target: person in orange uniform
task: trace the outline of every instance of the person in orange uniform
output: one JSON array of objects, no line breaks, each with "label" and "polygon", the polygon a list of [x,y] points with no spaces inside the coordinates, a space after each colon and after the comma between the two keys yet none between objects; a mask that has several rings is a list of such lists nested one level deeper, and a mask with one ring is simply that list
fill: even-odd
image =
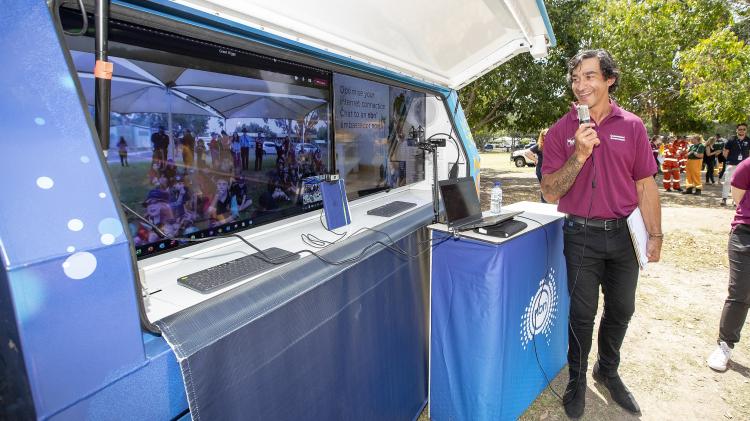
[{"label": "person in orange uniform", "polygon": [[683,191],[680,187],[680,179],[679,154],[680,152],[679,145],[676,140],[675,136],[669,136],[667,142],[664,146],[664,160],[662,165],[663,169],[663,185],[666,191],[666,192],[677,191]]},{"label": "person in orange uniform", "polygon": [[688,157],[688,150],[690,145],[685,136],[677,136],[676,144],[678,145],[678,158],[680,173],[685,173]]}]

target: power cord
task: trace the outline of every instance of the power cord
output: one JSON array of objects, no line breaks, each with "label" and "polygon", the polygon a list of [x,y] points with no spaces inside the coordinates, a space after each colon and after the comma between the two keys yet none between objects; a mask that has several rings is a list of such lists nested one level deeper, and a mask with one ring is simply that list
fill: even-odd
[{"label": "power cord", "polygon": [[[73,32],[62,29],[65,34],[71,36],[81,36],[85,34],[88,30],[88,18],[83,1],[84,0],[78,0],[77,2],[82,15],[82,25],[81,30],[77,32]],[[53,12],[55,17],[62,27],[62,23],[60,18],[59,9],[67,2],[64,0],[54,0],[52,6]]]},{"label": "power cord", "polygon": [[332,233],[338,237],[335,241],[330,241],[321,239],[313,234],[301,234],[300,237],[303,243],[312,247],[319,248],[323,248],[334,244],[344,238],[345,238],[348,232],[340,233],[328,228],[323,221],[324,209],[321,209],[320,216],[319,220],[322,227],[327,231]]},{"label": "power cord", "polygon": [[[452,168],[457,168],[458,165],[461,157],[460,148],[458,141],[450,134],[442,132],[440,132],[432,135],[425,139],[425,142],[428,142],[432,139],[437,136],[447,136],[455,145],[457,149],[457,158],[455,162],[453,163]],[[452,129],[451,132],[452,134]],[[453,171],[452,169],[451,172]]]},{"label": "power cord", "polygon": [[[356,256],[338,261],[331,261],[320,255],[314,251],[307,249],[300,250],[275,257],[267,256],[264,251],[251,243],[238,233],[219,235],[207,238],[200,238],[172,237],[167,235],[160,229],[149,221],[144,217],[123,203],[121,203],[122,207],[155,230],[154,231],[165,239],[175,241],[200,243],[219,239],[236,237],[258,253],[258,258],[263,261],[270,264],[283,264],[288,263],[285,259],[303,253],[307,253],[327,264],[337,266],[356,262],[363,258],[370,249],[377,245],[380,245],[396,253],[404,256],[408,258],[414,258],[418,257],[427,251],[441,244],[451,237],[440,240],[437,244],[433,244],[417,253],[412,255],[396,245],[394,240],[386,233],[370,228],[364,227],[351,235],[354,235],[365,230],[373,231],[385,235],[391,242],[391,244],[387,244],[379,240],[377,240],[367,246]],[[422,241],[418,243],[420,244],[433,241],[433,239]]]}]

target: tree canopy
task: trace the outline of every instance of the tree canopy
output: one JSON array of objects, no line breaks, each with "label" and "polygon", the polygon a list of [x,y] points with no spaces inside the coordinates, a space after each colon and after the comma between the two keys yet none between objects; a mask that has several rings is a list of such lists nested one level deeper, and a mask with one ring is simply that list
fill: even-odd
[{"label": "tree canopy", "polygon": [[565,112],[574,98],[565,80],[567,60],[582,48],[604,48],[610,51],[620,65],[622,76],[620,87],[614,96],[620,105],[642,117],[654,132],[669,131],[705,131],[715,123],[745,121],[750,110],[750,99],[746,94],[750,72],[750,26],[745,18],[748,14],[748,2],[725,0],[554,0],[545,2],[558,43],[544,60],[535,61],[527,54],[515,57],[461,90],[461,101],[473,130],[480,133],[504,130],[531,132],[549,126]]}]

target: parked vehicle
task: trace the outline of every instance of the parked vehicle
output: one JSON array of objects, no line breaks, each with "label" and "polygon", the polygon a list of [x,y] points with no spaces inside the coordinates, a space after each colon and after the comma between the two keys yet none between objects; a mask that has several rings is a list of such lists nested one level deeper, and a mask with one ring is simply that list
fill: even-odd
[{"label": "parked vehicle", "polygon": [[532,167],[536,165],[536,155],[530,149],[536,144],[534,143],[527,148],[514,151],[511,155],[510,160],[514,162],[516,167],[532,166]]},{"label": "parked vehicle", "polygon": [[510,146],[500,143],[488,143],[484,145],[483,150],[485,152],[491,152],[495,151],[496,152],[503,151],[503,150],[507,152],[510,150]]},{"label": "parked vehicle", "polygon": [[295,148],[296,152],[301,153],[299,152],[306,153],[312,153],[319,149],[317,145],[308,143],[300,143],[295,146]]},{"label": "parked vehicle", "polygon": [[276,150],[276,143],[269,141],[265,141],[264,143],[263,141],[263,146],[264,154],[270,154],[275,155],[277,151]]}]

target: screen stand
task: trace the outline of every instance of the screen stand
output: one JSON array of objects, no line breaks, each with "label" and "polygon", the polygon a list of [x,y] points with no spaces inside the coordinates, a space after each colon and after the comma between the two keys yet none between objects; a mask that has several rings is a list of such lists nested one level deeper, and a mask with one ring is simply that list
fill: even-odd
[{"label": "screen stand", "polygon": [[432,139],[427,141],[421,141],[417,144],[418,148],[423,150],[432,154],[432,164],[433,180],[432,187],[433,199],[432,197],[433,205],[433,211],[434,215],[433,219],[433,223],[437,223],[440,222],[439,196],[437,163],[437,148],[442,146],[444,147],[446,143],[446,139]]}]

